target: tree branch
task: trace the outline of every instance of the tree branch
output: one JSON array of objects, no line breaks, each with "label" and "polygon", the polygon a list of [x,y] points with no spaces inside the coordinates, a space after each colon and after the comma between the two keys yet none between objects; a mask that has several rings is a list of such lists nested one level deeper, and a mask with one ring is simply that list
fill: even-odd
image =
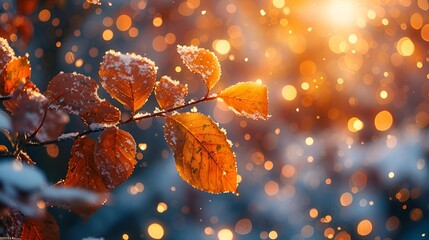
[{"label": "tree branch", "polygon": [[[183,105],[160,111],[149,114],[142,115],[136,114],[137,117],[133,117],[125,121],[112,125],[117,127],[128,124],[134,122],[138,122],[145,119],[162,116],[168,113],[198,104],[204,102],[212,101],[217,99],[216,94],[211,96],[205,96],[205,97],[195,101],[191,101]],[[35,147],[42,146],[65,141],[79,138],[79,137],[102,131],[106,128],[112,126],[107,126],[94,129],[89,129],[79,133],[73,134],[67,134],[71,136],[65,137],[61,137],[57,139],[48,141],[41,142],[37,142],[29,141],[25,143],[26,146]]]}]

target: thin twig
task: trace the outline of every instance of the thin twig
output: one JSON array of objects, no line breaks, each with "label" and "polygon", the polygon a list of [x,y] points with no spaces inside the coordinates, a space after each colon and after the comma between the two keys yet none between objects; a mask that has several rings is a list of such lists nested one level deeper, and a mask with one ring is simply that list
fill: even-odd
[{"label": "thin twig", "polygon": [[9,95],[5,96],[0,96],[0,101],[10,100],[12,97],[12,95]]},{"label": "thin twig", "polygon": [[[161,111],[146,115],[145,115],[138,117],[131,118],[125,121],[117,123],[116,125],[112,125],[117,127],[131,123],[141,121],[141,120],[155,117],[159,117],[171,112],[178,110],[204,102],[211,101],[217,99],[217,96],[209,96],[198,100],[186,103],[186,104]],[[41,142],[36,142],[30,141],[26,142],[25,146],[35,147],[42,146],[50,144],[62,142],[68,140],[76,139],[80,137],[94,133],[103,131],[106,128],[112,126],[105,126],[107,127],[102,127],[95,129],[89,129],[67,138],[61,138],[53,140]]]}]

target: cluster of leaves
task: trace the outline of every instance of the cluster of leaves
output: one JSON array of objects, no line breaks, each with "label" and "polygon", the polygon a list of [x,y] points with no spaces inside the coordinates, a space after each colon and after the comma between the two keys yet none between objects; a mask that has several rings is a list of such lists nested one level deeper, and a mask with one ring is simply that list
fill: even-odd
[{"label": "cluster of leaves", "polygon": [[8,16],[6,22],[0,22],[0,37],[8,38],[14,34],[16,39],[16,35],[19,35],[20,45],[27,45],[31,39],[33,35],[34,29],[33,22],[30,18],[29,15],[35,11],[39,4],[39,0],[16,0],[15,4],[16,6],[16,12],[13,14],[9,12],[5,12]]},{"label": "cluster of leaves", "polygon": [[[2,145],[2,154],[30,164],[34,163],[24,151],[27,146],[40,146],[69,139],[74,139],[67,175],[64,180],[57,183],[54,187],[81,188],[95,192],[106,194],[123,182],[131,175],[136,164],[136,144],[132,135],[126,131],[119,129],[122,125],[154,117],[162,117],[166,119],[164,128],[165,138],[174,155],[178,173],[187,182],[195,188],[212,193],[237,192],[237,176],[236,159],[225,131],[218,126],[210,117],[197,112],[178,112],[178,110],[203,102],[221,99],[237,114],[254,119],[268,119],[268,110],[267,86],[253,82],[244,82],[231,86],[216,94],[210,92],[220,78],[221,73],[220,64],[212,51],[192,46],[178,46],[177,50],[183,62],[191,72],[198,74],[204,82],[207,89],[205,96],[198,100],[186,101],[188,86],[163,75],[157,82],[157,67],[152,60],[133,53],[124,54],[111,50],[105,53],[99,69],[99,81],[102,87],[116,100],[131,110],[131,118],[121,122],[121,111],[105,100],[99,98],[97,91],[99,86],[95,80],[82,74],[61,72],[50,81],[44,94],[30,81],[31,69],[27,56],[16,57],[5,39],[0,39],[0,92],[5,98],[4,105],[11,115],[12,128],[3,131],[10,141],[10,146]],[[69,114],[78,115],[88,128],[82,132],[62,134]],[[101,205],[67,206],[70,210],[86,219]],[[153,91],[161,109],[157,109],[152,113],[138,112],[145,104]],[[52,226],[50,217],[38,224],[44,232],[44,227]],[[101,132],[97,140],[88,135],[96,132]]]}]

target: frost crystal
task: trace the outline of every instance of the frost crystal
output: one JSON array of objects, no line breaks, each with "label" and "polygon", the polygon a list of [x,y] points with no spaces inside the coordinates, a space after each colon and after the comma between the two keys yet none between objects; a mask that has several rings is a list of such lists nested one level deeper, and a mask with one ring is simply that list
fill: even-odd
[{"label": "frost crystal", "polygon": [[115,124],[109,124],[97,123],[93,123],[89,125],[89,128],[93,131],[99,130],[100,129],[104,129],[106,128],[115,126]]}]

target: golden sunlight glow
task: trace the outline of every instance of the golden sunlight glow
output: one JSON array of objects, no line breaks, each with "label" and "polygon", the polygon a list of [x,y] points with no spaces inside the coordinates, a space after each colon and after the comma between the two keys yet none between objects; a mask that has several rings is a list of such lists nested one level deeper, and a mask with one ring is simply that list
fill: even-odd
[{"label": "golden sunlight glow", "polygon": [[291,85],[287,85],[282,88],[282,95],[285,100],[290,101],[294,100],[295,99],[297,95],[297,91],[295,87]]},{"label": "golden sunlight glow", "polygon": [[230,50],[231,49],[231,45],[230,45],[229,41],[228,41],[224,39],[218,39],[220,40],[215,40],[213,43],[213,47],[218,53],[223,55],[227,54]]},{"label": "golden sunlight glow", "polygon": [[148,234],[149,234],[151,238],[156,239],[161,239],[164,235],[164,230],[162,226],[160,224],[156,223],[151,223],[153,224],[149,225],[148,230],[147,228]]},{"label": "golden sunlight glow", "polygon": [[348,124],[348,128],[350,132],[357,132],[363,129],[364,125],[364,123],[359,119],[355,117],[353,117],[349,119]]},{"label": "golden sunlight glow", "polygon": [[234,236],[231,230],[230,230],[226,228],[224,229],[223,229],[218,232],[218,236],[219,240],[232,240]]},{"label": "golden sunlight glow", "polygon": [[408,38],[408,37],[404,37],[400,39],[397,44],[397,49],[398,53],[402,55],[403,56],[410,56],[413,54],[415,49],[414,44],[411,39]]},{"label": "golden sunlight glow", "polygon": [[285,0],[274,0],[272,1],[274,6],[275,7],[280,9],[283,8],[285,5]]},{"label": "golden sunlight glow", "polygon": [[338,27],[347,27],[356,24],[357,20],[357,11],[359,8],[358,2],[353,0],[332,0],[325,6],[323,10],[324,14],[324,19],[328,20],[330,25]]}]

